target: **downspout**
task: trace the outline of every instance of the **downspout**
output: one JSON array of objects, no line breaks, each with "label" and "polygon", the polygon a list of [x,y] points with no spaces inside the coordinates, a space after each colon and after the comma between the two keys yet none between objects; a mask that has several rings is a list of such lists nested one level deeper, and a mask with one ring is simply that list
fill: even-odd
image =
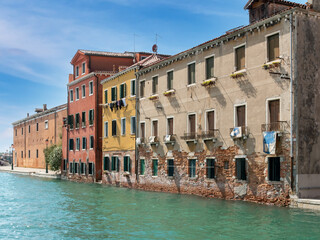
[{"label": "downspout", "polygon": [[[139,109],[140,105],[139,98],[140,93],[139,92],[139,76],[136,72],[136,84],[135,82],[136,88],[136,95],[135,99],[136,109],[136,125],[135,142],[135,164],[136,180],[138,184],[139,182],[139,153],[136,140],[139,135],[139,129],[140,113]],[[135,73],[138,69],[139,72],[139,65],[136,69],[135,67]]]},{"label": "downspout", "polygon": [[292,38],[293,30],[293,23],[292,12],[290,15],[290,149],[291,169],[291,189],[293,192],[294,188],[294,175],[293,170],[294,172],[293,165],[294,167],[293,161],[294,163],[293,150],[293,123],[294,115],[293,117],[294,112],[293,93],[293,36]]}]

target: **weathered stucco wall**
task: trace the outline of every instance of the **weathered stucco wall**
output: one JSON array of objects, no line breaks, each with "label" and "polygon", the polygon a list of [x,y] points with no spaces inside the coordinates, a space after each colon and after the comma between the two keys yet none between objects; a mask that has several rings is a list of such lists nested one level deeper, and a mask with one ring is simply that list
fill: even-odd
[{"label": "weathered stucco wall", "polygon": [[320,58],[320,23],[319,16],[315,17],[310,17],[300,14],[296,16],[296,41],[295,45],[296,57],[296,93],[297,97],[296,100],[298,136],[297,138],[298,152],[298,180],[299,196],[303,198],[320,197],[320,133],[319,129],[320,125],[320,72],[319,64]]}]

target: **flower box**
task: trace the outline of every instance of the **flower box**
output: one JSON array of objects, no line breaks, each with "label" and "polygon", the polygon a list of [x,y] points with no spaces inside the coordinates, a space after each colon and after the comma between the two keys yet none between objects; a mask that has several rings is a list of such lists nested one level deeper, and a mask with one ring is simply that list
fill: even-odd
[{"label": "flower box", "polygon": [[203,86],[208,87],[206,86],[211,86],[215,85],[216,79],[217,78],[213,78],[211,79],[205,80],[200,84]]},{"label": "flower box", "polygon": [[277,60],[270,62],[268,62],[262,65],[262,68],[267,70],[268,69],[272,68],[279,67],[281,63],[281,59],[277,59]]},{"label": "flower box", "polygon": [[234,72],[229,76],[232,78],[237,78],[242,77],[246,75],[246,69],[245,69],[238,71]]},{"label": "flower box", "polygon": [[149,96],[148,99],[151,100],[155,100],[159,99],[159,96],[157,95],[151,95],[153,96]]},{"label": "flower box", "polygon": [[173,89],[169,90],[167,90],[167,91],[163,93],[163,95],[169,97],[167,96],[171,96],[175,94],[175,90]]}]

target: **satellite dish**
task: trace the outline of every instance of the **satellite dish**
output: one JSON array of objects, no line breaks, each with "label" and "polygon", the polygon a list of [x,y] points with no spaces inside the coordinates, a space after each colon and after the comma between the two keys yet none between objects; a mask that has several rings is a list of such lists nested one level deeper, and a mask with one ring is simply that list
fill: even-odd
[{"label": "satellite dish", "polygon": [[154,44],[152,47],[152,51],[155,53],[157,53],[158,48],[157,44]]}]

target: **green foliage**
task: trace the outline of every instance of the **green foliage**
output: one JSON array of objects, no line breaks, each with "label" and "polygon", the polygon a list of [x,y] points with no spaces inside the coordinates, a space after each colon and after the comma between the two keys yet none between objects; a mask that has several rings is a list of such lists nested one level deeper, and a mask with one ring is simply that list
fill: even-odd
[{"label": "green foliage", "polygon": [[45,162],[49,165],[50,165],[50,169],[54,171],[58,171],[59,170],[61,166],[62,156],[62,147],[60,146],[55,145],[51,145],[51,146],[44,149],[45,158]]}]

